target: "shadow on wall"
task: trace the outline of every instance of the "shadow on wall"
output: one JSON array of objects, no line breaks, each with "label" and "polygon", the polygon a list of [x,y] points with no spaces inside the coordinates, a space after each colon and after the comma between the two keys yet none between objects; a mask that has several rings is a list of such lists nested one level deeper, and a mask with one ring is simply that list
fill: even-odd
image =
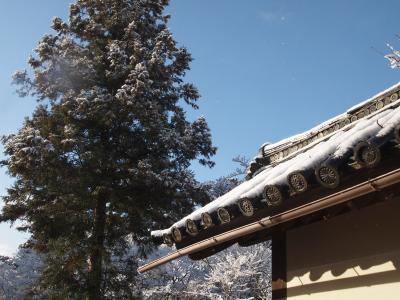
[{"label": "shadow on wall", "polygon": [[291,296],[296,295],[307,294],[334,290],[376,285],[385,283],[400,282],[400,240],[398,231],[400,227],[400,199],[396,197],[392,199],[377,203],[359,210],[355,210],[345,214],[337,216],[329,220],[313,223],[303,227],[287,231],[287,287],[290,292]]},{"label": "shadow on wall", "polygon": [[315,294],[330,291],[348,289],[356,288],[360,287],[373,286],[381,284],[385,284],[392,283],[400,281],[400,273],[399,269],[394,271],[388,271],[380,273],[365,275],[358,277],[351,277],[327,281],[318,282],[309,284],[296,286],[287,288],[291,297],[307,294]]}]

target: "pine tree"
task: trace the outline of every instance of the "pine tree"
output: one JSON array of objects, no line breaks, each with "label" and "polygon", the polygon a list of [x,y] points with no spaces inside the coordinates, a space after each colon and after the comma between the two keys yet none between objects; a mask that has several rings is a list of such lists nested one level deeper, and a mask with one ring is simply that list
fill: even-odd
[{"label": "pine tree", "polygon": [[196,109],[199,93],[194,85],[184,82],[183,78],[192,58],[185,48],[178,46],[167,27],[169,16],[163,14],[169,0],[77,0],[70,8],[69,21],[54,18],[52,26],[54,33],[43,36],[29,61],[31,72],[19,71],[13,76],[21,96],[34,95],[39,103],[31,117],[26,119],[21,129],[16,133],[3,138],[7,159],[2,163],[16,180],[3,199],[5,204],[0,221],[23,221],[19,229],[30,232],[32,237],[27,245],[39,252],[46,253],[43,272],[38,289],[42,288],[48,298],[80,298],[95,299],[112,298],[112,292],[105,295],[104,290],[110,290],[104,271],[115,256],[123,256],[128,244],[136,242],[144,254],[151,245],[148,228],[162,227],[187,213],[206,196],[188,168],[191,161],[196,159],[202,164],[210,167],[214,164],[210,159],[216,150],[212,145],[210,132],[204,117],[189,123],[185,114],[186,107]]}]

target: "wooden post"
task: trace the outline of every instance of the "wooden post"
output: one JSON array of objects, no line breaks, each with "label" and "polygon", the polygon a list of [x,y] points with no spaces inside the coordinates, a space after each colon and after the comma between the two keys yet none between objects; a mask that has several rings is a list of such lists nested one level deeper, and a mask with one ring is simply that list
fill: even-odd
[{"label": "wooden post", "polygon": [[286,231],[276,231],[272,236],[272,300],[286,300],[287,298],[286,280],[287,276],[287,261],[286,238]]}]

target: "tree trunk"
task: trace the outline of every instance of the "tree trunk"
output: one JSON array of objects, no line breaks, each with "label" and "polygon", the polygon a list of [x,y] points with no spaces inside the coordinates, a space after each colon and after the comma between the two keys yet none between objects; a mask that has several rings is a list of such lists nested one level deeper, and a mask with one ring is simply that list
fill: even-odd
[{"label": "tree trunk", "polygon": [[104,246],[105,234],[106,212],[106,196],[104,192],[99,192],[99,195],[94,212],[94,220],[92,242],[90,253],[89,261],[88,288],[88,293],[87,300],[97,300],[101,299],[102,266]]}]

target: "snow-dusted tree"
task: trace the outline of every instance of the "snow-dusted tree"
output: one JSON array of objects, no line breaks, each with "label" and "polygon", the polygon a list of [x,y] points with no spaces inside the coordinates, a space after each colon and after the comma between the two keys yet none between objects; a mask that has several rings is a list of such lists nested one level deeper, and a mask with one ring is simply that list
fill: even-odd
[{"label": "snow-dusted tree", "polygon": [[211,299],[270,299],[271,291],[271,253],[269,243],[264,243],[245,248],[241,248],[237,246],[232,247],[206,260],[209,267],[208,273],[201,284],[204,293],[205,291]]},{"label": "snow-dusted tree", "polygon": [[[140,276],[141,283],[136,282],[142,287],[144,299],[241,299],[258,299],[266,300],[271,299],[271,253],[270,244],[267,242],[244,248],[234,246],[206,259],[199,261],[192,261],[186,257],[174,261],[151,271]],[[169,250],[162,246],[157,252],[153,254],[156,257],[163,255]]]},{"label": "snow-dusted tree", "polygon": [[56,33],[44,35],[29,62],[33,72],[17,72],[14,78],[21,96],[34,95],[40,104],[18,132],[3,139],[7,158],[3,163],[16,180],[4,198],[5,205],[0,219],[4,221],[24,220],[24,224],[18,228],[32,233],[31,247],[46,254],[44,273],[40,281],[42,287],[50,291],[49,297],[100,299],[112,288],[105,279],[105,271],[113,256],[124,255],[128,237],[140,245],[143,252],[150,243],[149,228],[163,227],[185,214],[206,197],[188,168],[191,160],[198,159],[202,165],[213,166],[210,158],[215,152],[206,121],[202,118],[192,122],[187,121],[184,108],[197,108],[198,91],[192,84],[182,81],[192,58],[186,49],[178,46],[167,28],[168,17],[162,13],[169,0],[77,0],[70,8],[69,21],[54,18],[52,27]]},{"label": "snow-dusted tree", "polygon": [[[200,299],[201,291],[197,290],[199,281],[207,271],[207,266],[200,262],[192,261],[188,257],[184,257],[162,266],[140,276],[143,293],[143,297],[150,300],[167,299]],[[162,246],[147,259],[152,259],[164,255],[171,250],[164,246]],[[140,263],[143,264],[144,260]]]},{"label": "snow-dusted tree", "polygon": [[[203,274],[200,276],[195,276],[188,285],[190,288],[190,294],[194,293],[207,299],[271,299],[271,249],[269,241],[257,245],[241,248],[243,247],[233,246],[211,257],[199,262],[192,262],[192,268],[202,270]],[[239,165],[234,172],[213,181],[206,182],[205,185],[212,199],[214,199],[228,192],[242,182],[245,175],[250,160],[240,155],[232,159]]]},{"label": "snow-dusted tree", "polygon": [[[243,247],[233,246],[202,261],[193,261],[185,257],[162,266],[140,276],[141,283],[143,294],[143,298],[148,299],[262,299],[271,299],[271,250],[269,241],[249,247]],[[229,191],[239,183],[246,170],[248,160],[243,157],[238,157],[233,160],[239,163],[240,167],[232,173],[205,184],[212,198],[215,198]],[[163,246],[146,259],[151,260],[164,255],[171,250]],[[145,260],[141,260],[139,264],[144,264]]]},{"label": "snow-dusted tree", "polygon": [[246,173],[247,165],[248,167],[249,160],[244,156],[238,155],[231,160],[239,165],[234,169],[236,170],[225,176],[222,176],[214,180],[204,182],[203,185],[204,189],[208,191],[211,199],[215,199],[225,194],[242,182]]},{"label": "snow-dusted tree", "polygon": [[387,44],[388,48],[392,51],[384,56],[384,57],[389,60],[390,67],[394,69],[396,69],[400,68],[400,51],[395,49],[394,47],[389,44]]},{"label": "snow-dusted tree", "polygon": [[13,280],[13,276],[10,276],[16,267],[13,262],[11,257],[4,256],[0,256],[0,299],[5,299],[11,295],[13,288],[14,284]]},{"label": "snow-dusted tree", "polygon": [[14,300],[20,299],[24,299],[25,296],[30,293],[30,288],[35,284],[39,277],[42,267],[42,260],[40,256],[32,250],[23,248],[20,248],[15,257],[0,257],[0,299]]}]

